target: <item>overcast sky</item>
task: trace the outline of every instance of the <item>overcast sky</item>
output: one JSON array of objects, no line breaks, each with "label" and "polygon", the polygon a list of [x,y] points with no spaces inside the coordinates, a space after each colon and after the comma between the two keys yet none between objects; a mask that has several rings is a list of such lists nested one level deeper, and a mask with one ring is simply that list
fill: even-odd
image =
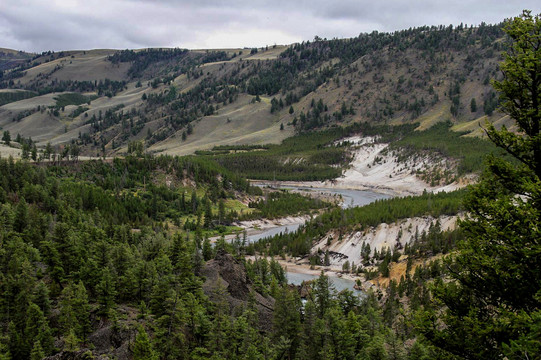
[{"label": "overcast sky", "polygon": [[504,19],[520,14],[524,8],[541,13],[541,2],[537,0],[479,0],[475,1],[453,0],[289,0],[50,0],[0,0],[0,47],[35,52],[54,50],[109,48],[177,47],[186,48],[216,48],[251,47],[278,44],[287,44],[313,39],[315,35],[325,38],[340,38],[357,36],[360,32],[383,31],[393,31],[421,25],[460,24],[499,23]]}]

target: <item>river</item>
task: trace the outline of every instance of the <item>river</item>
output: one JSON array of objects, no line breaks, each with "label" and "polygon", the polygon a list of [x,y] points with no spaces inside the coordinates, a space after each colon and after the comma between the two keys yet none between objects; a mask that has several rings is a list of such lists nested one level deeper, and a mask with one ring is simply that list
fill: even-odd
[{"label": "river", "polygon": [[291,232],[295,232],[299,228],[302,223],[301,222],[297,223],[293,223],[291,224],[278,226],[267,229],[260,233],[252,235],[247,235],[247,240],[249,243],[258,241],[258,240],[274,236],[281,233]]},{"label": "river", "polygon": [[296,186],[291,186],[286,185],[282,186],[279,186],[279,188],[305,192],[311,192],[334,196],[338,196],[342,198],[341,205],[342,208],[347,208],[366,205],[377,200],[391,198],[392,196],[388,194],[384,194],[369,190],[357,190],[347,189],[325,188],[312,187]]},{"label": "river", "polygon": [[[283,185],[279,184],[277,185],[273,184],[273,188],[278,188],[302,192],[318,192],[326,196],[336,196],[341,198],[340,204],[342,208],[347,208],[366,205],[380,199],[386,199],[393,196],[369,190],[358,190],[329,188],[302,186]],[[285,232],[295,232],[304,222],[299,222],[291,224],[273,227],[265,230],[259,233],[247,236],[247,242],[253,242]],[[334,288],[339,292],[345,289],[349,289],[359,296],[364,294],[362,291],[353,289],[355,283],[353,280],[330,276]],[[318,277],[318,275],[305,274],[301,273],[287,272],[288,283],[299,285],[304,281],[312,280]],[[260,183],[254,185],[262,187],[268,186],[268,184]]]},{"label": "river", "polygon": [[[330,276],[329,277],[333,286],[336,291],[339,292],[346,289],[351,290],[355,294],[361,296],[365,293],[361,291],[354,289],[355,281],[348,279]],[[301,273],[287,272],[288,283],[296,285],[301,285],[302,282],[316,279],[320,276],[316,275],[306,274]]]},{"label": "river", "polygon": [[[369,190],[361,190],[341,189],[301,186],[277,185],[276,187],[283,189],[305,192],[317,192],[329,196],[339,196],[341,199],[341,204],[342,208],[347,208],[366,205],[377,200],[390,198],[392,195],[384,194]],[[302,222],[273,227],[265,230],[259,233],[247,236],[247,242],[255,242],[261,239],[274,236],[280,233],[296,231],[302,223]],[[254,184],[261,187],[267,186],[267,184]]]}]

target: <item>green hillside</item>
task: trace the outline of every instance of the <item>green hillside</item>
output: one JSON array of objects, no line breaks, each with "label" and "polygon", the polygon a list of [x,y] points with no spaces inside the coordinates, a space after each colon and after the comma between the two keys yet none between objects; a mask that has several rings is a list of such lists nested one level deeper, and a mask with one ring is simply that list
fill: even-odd
[{"label": "green hillside", "polygon": [[[50,52],[36,55],[13,67],[2,71],[0,86],[6,92],[4,106],[0,106],[0,126],[14,136],[31,137],[42,148],[49,142],[54,146],[76,142],[85,156],[124,154],[130,141],[142,140],[148,151],[182,155],[210,149],[216,145],[233,145],[278,143],[296,133],[360,122],[375,124],[395,124],[420,122],[422,129],[439,122],[450,121],[455,124],[473,122],[485,116],[496,122],[503,116],[496,111],[498,101],[489,81],[500,76],[497,67],[505,41],[500,26],[483,24],[476,27],[453,26],[423,27],[389,33],[371,33],[348,39],[317,39],[283,47],[195,51],[181,49],[105,50]],[[84,96],[89,101],[56,103],[50,99],[63,99],[74,94]],[[37,95],[31,99],[23,99],[18,90],[25,90]]]}]

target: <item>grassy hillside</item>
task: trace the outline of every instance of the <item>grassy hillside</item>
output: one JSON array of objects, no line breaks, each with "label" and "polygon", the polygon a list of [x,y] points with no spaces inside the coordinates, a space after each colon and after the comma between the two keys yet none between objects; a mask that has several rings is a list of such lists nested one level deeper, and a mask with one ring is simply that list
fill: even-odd
[{"label": "grassy hillside", "polygon": [[[4,105],[0,106],[0,126],[15,137],[17,133],[37,140],[38,148],[49,142],[56,146],[76,142],[85,155],[112,155],[125,152],[130,141],[143,141],[148,151],[185,154],[219,145],[230,145],[278,143],[295,133],[359,122],[382,124],[420,123],[423,130],[441,121],[450,121],[458,126],[463,123],[476,124],[480,118],[501,123],[501,115],[496,112],[497,98],[490,86],[490,79],[498,76],[497,66],[504,39],[499,25],[484,25],[477,27],[424,27],[390,33],[361,34],[357,38],[328,40],[318,39],[288,46],[257,49],[197,50],[190,51],[182,49],[105,50],[49,52],[31,56],[26,54],[23,61],[1,72],[0,87],[12,95],[2,95]],[[88,102],[51,102],[75,96],[84,97]],[[31,99],[20,99],[20,89],[37,96]]]}]

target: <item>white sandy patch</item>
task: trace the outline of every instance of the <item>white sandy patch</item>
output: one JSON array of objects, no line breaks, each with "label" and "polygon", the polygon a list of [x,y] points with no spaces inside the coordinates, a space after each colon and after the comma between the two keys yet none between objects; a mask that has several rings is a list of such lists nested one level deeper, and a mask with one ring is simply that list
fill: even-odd
[{"label": "white sandy patch", "polygon": [[416,176],[416,171],[423,170],[438,165],[434,160],[427,156],[414,159],[409,159],[404,163],[398,161],[397,157],[390,154],[382,154],[388,148],[389,144],[383,143],[376,143],[374,137],[351,137],[343,140],[360,144],[357,148],[351,166],[346,170],[341,178],[336,179],[335,186],[341,188],[359,188],[388,189],[393,190],[400,194],[420,194],[425,190],[430,192],[447,191],[453,190],[457,188],[457,184],[451,184],[444,186],[431,186]]},{"label": "white sandy patch", "polygon": [[[371,190],[396,196],[413,195],[421,195],[425,190],[429,192],[452,191],[464,186],[467,182],[458,183],[454,182],[447,185],[432,186],[416,176],[417,170],[421,171],[438,166],[443,167],[445,159],[436,160],[428,156],[418,157],[414,159],[409,159],[405,162],[399,162],[396,156],[385,152],[389,145],[385,143],[377,143],[375,137],[354,136],[340,140],[336,143],[349,142],[355,144],[353,160],[342,176],[334,180],[301,182],[290,181],[278,183],[284,186],[299,186],[319,188],[327,188],[361,190]],[[273,185],[273,182],[257,181],[256,183]]]},{"label": "white sandy patch", "polygon": [[[331,263],[331,268],[338,265],[340,270],[342,265],[346,260],[351,263],[360,264],[362,261],[360,252],[361,252],[362,245],[366,243],[370,245],[371,255],[376,249],[379,253],[382,249],[389,248],[393,249],[398,244],[402,248],[407,244],[413,241],[416,235],[420,237],[423,233],[428,233],[430,227],[439,221],[441,230],[446,231],[456,228],[457,216],[442,216],[438,218],[429,217],[418,217],[399,220],[391,224],[381,223],[376,228],[372,227],[362,232],[359,231],[344,235],[341,241],[338,240],[339,237],[337,233],[331,232],[324,237],[312,247],[311,253],[315,253],[320,249],[324,251],[328,250],[345,255],[347,258],[330,257]],[[331,245],[327,247],[327,240],[332,237]]]},{"label": "white sandy patch", "polygon": [[233,224],[246,229],[260,229],[262,230],[272,228],[279,226],[284,226],[298,224],[303,223],[311,218],[308,214],[304,216],[291,216],[283,218],[273,219],[261,219],[257,220],[241,221]]},{"label": "white sandy patch", "polygon": [[[300,259],[288,256],[284,258],[274,257],[275,262],[276,261],[283,267],[286,272],[304,274],[316,276],[320,275],[323,270],[324,274],[330,277],[336,277],[345,278],[350,280],[354,280],[358,279],[362,280],[365,278],[362,276],[357,276],[353,274],[345,273],[340,270],[332,268],[320,266],[310,266],[304,261]],[[269,262],[273,257],[267,257],[257,255],[259,256],[246,256],[247,260],[255,261],[256,259],[260,259],[264,258]]]}]

